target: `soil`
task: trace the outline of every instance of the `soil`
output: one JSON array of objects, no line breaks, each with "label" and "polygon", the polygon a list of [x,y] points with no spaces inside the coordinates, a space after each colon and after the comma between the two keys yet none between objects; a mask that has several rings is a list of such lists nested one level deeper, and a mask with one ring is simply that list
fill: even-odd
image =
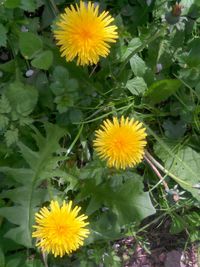
[{"label": "soil", "polygon": [[114,244],[114,248],[117,254],[122,260],[123,267],[200,267],[200,263],[198,254],[200,250],[200,243],[193,244],[189,243],[187,234],[183,232],[177,235],[173,235],[169,233],[170,221],[166,220],[167,221],[159,226],[155,225],[151,226],[151,227],[139,235],[143,238],[137,240],[133,237],[129,237],[119,240]]}]

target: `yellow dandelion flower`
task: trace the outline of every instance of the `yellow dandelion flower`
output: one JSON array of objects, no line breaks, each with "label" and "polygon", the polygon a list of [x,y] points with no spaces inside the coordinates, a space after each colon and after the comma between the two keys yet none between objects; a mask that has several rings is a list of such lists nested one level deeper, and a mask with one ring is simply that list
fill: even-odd
[{"label": "yellow dandelion flower", "polygon": [[47,253],[52,252],[56,258],[58,256],[62,257],[66,253],[68,254],[76,250],[83,245],[83,241],[89,234],[89,230],[84,227],[89,223],[84,221],[88,218],[84,215],[77,216],[81,208],[77,206],[72,210],[72,201],[66,204],[64,200],[61,207],[57,201],[51,201],[50,206],[50,210],[46,207],[41,208],[39,212],[35,214],[35,217],[37,225],[32,226],[37,229],[33,232],[32,236],[38,239],[36,246],[41,247],[42,251]]},{"label": "yellow dandelion flower", "polygon": [[106,10],[99,14],[99,6],[91,2],[85,3],[81,1],[79,7],[76,3],[75,7],[70,4],[70,8],[66,8],[64,13],[61,14],[61,18],[59,22],[57,22],[58,29],[54,31],[54,33],[57,43],[60,47],[61,55],[65,57],[67,61],[71,61],[77,57],[77,65],[83,65],[96,64],[99,60],[100,56],[105,57],[109,54],[110,46],[108,43],[114,43],[118,37],[116,25],[110,25],[114,20],[112,16]]},{"label": "yellow dandelion flower", "polygon": [[106,159],[109,167],[115,167],[118,169],[122,168],[123,170],[127,167],[132,167],[141,162],[143,158],[144,154],[144,148],[146,144],[146,130],[140,122],[136,121],[132,118],[133,119],[126,118],[126,120],[123,116],[118,120],[115,116],[112,121],[108,120],[108,119],[104,121],[100,129],[96,131],[96,138],[94,141],[94,147],[101,159]]}]

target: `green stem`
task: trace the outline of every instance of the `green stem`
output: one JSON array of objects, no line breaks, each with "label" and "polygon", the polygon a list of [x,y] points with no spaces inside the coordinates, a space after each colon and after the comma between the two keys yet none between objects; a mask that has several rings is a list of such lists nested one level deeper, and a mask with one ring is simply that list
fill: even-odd
[{"label": "green stem", "polygon": [[68,155],[71,151],[79,138],[83,129],[83,123],[80,128],[78,133],[73,141],[68,149],[67,148],[66,156],[68,156]]},{"label": "green stem", "polygon": [[162,177],[162,176],[156,167],[152,162],[146,155],[145,153],[144,158],[149,165],[160,180],[160,181],[163,185],[165,189],[166,192],[170,191],[169,190],[168,184],[164,180],[166,176]]},{"label": "green stem", "polygon": [[155,157],[154,159],[152,155],[151,157],[151,155],[146,149],[145,154],[145,156],[158,168],[167,175],[171,177],[173,179],[178,182],[187,185],[185,186],[193,187],[190,184],[184,181],[180,178],[176,176],[170,172],[165,168],[156,160],[155,161]]}]

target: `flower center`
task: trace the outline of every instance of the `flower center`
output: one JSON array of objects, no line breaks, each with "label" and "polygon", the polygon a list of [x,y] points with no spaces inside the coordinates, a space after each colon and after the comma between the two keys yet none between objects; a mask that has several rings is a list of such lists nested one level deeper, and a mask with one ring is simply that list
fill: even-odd
[{"label": "flower center", "polygon": [[80,35],[83,40],[87,40],[91,39],[93,35],[91,30],[87,29],[82,29],[80,33]]},{"label": "flower center", "polygon": [[66,226],[60,225],[59,224],[56,228],[57,234],[61,236],[65,235],[66,233],[66,229],[67,231]]},{"label": "flower center", "polygon": [[123,136],[118,136],[118,137],[114,139],[114,145],[118,151],[123,150],[124,150],[127,145],[127,142]]}]

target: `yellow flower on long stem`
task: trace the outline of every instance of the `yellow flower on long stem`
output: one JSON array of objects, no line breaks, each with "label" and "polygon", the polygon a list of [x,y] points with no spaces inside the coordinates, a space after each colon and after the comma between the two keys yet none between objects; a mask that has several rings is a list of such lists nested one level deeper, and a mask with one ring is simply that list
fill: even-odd
[{"label": "yellow flower on long stem", "polygon": [[39,212],[35,214],[35,218],[37,225],[32,226],[36,229],[32,236],[38,239],[36,246],[41,247],[42,251],[47,253],[52,252],[56,258],[58,256],[62,257],[65,253],[68,254],[76,250],[83,245],[83,241],[89,234],[89,230],[84,227],[89,223],[84,221],[88,218],[84,215],[77,216],[81,208],[76,206],[72,210],[72,201],[66,204],[64,200],[61,207],[57,201],[51,201],[50,206],[50,210],[46,207],[41,208]]},{"label": "yellow flower on long stem", "polygon": [[115,167],[118,169],[124,169],[127,167],[132,167],[141,162],[143,158],[144,154],[144,150],[146,143],[146,130],[140,122],[136,121],[132,118],[133,119],[126,118],[126,119],[122,116],[119,120],[115,116],[112,121],[108,120],[108,119],[104,121],[100,129],[96,131],[96,138],[94,141],[94,147],[100,157],[101,158],[107,160],[107,165],[110,167]]},{"label": "yellow flower on long stem", "polygon": [[76,3],[75,7],[70,4],[70,8],[66,8],[64,13],[61,16],[59,22],[57,22],[58,29],[54,30],[54,34],[61,51],[61,56],[65,57],[67,61],[71,61],[77,57],[77,65],[84,65],[95,64],[100,60],[100,56],[105,57],[109,54],[110,50],[110,45],[107,43],[114,43],[118,37],[116,25],[110,25],[114,20],[112,16],[106,10],[99,14],[99,6],[91,2],[85,3],[81,1],[79,7]]}]

